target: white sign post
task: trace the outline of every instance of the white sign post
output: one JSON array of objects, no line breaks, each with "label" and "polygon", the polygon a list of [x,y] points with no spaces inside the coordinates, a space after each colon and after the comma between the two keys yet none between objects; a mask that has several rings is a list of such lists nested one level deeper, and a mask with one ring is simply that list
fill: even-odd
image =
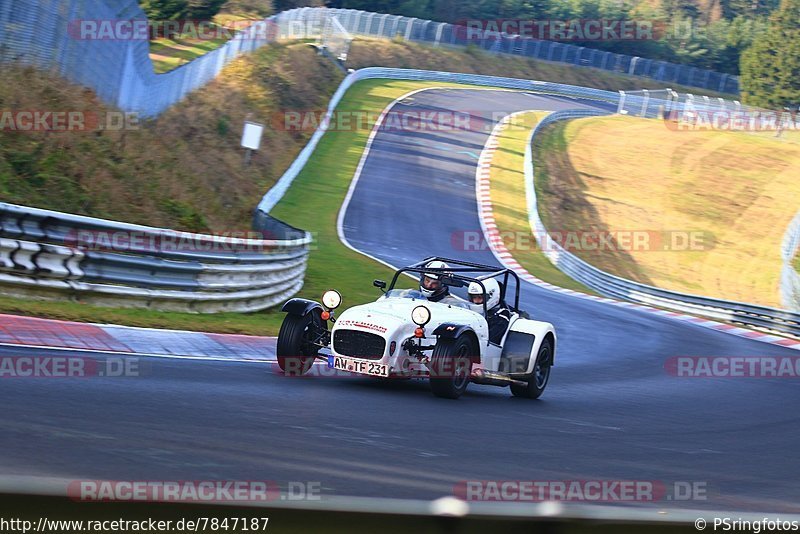
[{"label": "white sign post", "polygon": [[252,151],[259,149],[264,129],[264,125],[249,121],[245,121],[241,144],[246,149],[245,158],[245,164],[249,165],[251,157]]}]

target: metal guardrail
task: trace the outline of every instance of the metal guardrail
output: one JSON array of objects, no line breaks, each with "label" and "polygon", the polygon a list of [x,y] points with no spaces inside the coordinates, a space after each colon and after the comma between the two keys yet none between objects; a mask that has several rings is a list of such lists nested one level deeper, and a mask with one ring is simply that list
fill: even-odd
[{"label": "metal guardrail", "polygon": [[[530,134],[525,155],[525,176],[530,226],[545,256],[559,269],[588,287],[606,296],[739,324],[761,329],[765,329],[800,337],[800,313],[750,304],[670,291],[624,279],[602,271],[567,251],[556,241],[548,237],[547,231],[539,215],[534,182],[534,172],[532,156],[532,144],[535,137],[544,127],[557,121],[603,115],[607,113],[590,110],[565,110],[552,113],[540,121]],[[797,217],[795,234],[800,241],[800,217]]]},{"label": "metal guardrail", "polygon": [[4,203],[0,203],[0,285],[3,293],[27,298],[68,299],[100,305],[209,313],[226,311],[247,312],[274,306],[292,296],[302,287],[311,236],[262,214],[256,226],[266,239],[253,239],[195,234],[123,223]]},{"label": "metal guardrail", "polygon": [[786,231],[781,249],[781,256],[783,262],[780,285],[782,304],[788,308],[798,310],[800,309],[800,275],[793,264],[794,259],[800,245],[800,212],[798,212],[793,219]]}]

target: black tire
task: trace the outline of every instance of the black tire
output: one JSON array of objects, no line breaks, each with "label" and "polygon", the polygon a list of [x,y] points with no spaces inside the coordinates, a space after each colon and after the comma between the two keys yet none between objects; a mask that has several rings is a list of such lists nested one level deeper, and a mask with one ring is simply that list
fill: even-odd
[{"label": "black tire", "polygon": [[475,344],[471,338],[464,334],[455,339],[440,338],[436,344],[431,359],[431,372],[430,385],[434,395],[444,398],[457,399],[465,392],[470,381],[472,358],[477,352]]},{"label": "black tire", "polygon": [[547,338],[542,344],[539,350],[533,372],[527,379],[527,386],[511,384],[511,391],[514,396],[532,399],[536,399],[540,397],[544,391],[549,381],[550,372],[553,360],[553,351],[551,341]]},{"label": "black tire", "polygon": [[277,359],[280,369],[288,376],[301,376],[309,371],[314,361],[318,349],[311,344],[320,327],[325,328],[322,319],[314,316],[315,310],[303,316],[289,314],[285,317],[278,335],[277,346]]}]

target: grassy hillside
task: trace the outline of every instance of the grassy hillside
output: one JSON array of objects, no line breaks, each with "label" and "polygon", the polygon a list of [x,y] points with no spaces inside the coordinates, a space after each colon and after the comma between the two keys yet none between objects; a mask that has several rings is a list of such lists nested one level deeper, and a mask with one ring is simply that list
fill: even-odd
[{"label": "grassy hillside", "polygon": [[[239,146],[242,124],[246,117],[271,125],[282,110],[322,110],[344,75],[307,44],[273,44],[232,63],[214,82],[199,90],[154,121],[144,122],[136,131],[107,132],[18,133],[0,130],[0,198],[10,202],[126,221],[195,231],[237,229],[249,224],[251,211],[263,194],[285,170],[308,139],[310,132],[288,132],[268,127],[261,149],[247,168],[243,164],[243,153]],[[432,69],[536,79],[592,86],[613,90],[656,86],[647,80],[515,58],[500,58],[475,50],[444,50],[396,42],[356,41],[351,52],[352,67],[389,66]],[[86,110],[102,114],[109,110],[90,92],[31,68],[5,68],[6,83],[0,85],[0,109]]]},{"label": "grassy hillside", "polygon": [[[0,131],[0,199],[10,202],[144,224],[197,231],[248,229],[252,211],[264,193],[291,162],[310,134],[266,129],[261,152],[254,154],[250,166],[244,166],[240,140],[245,117],[269,123],[279,109],[322,109],[344,76],[305,44],[274,45],[230,65],[218,79],[153,121],[145,122],[135,131],[23,133]],[[82,110],[102,114],[109,110],[90,92],[29,68],[11,68],[4,72],[7,83],[0,85],[0,109]]]},{"label": "grassy hillside", "polygon": [[[759,134],[712,131],[677,131],[658,121],[618,116],[571,121],[551,126],[535,143],[535,161],[541,214],[549,230],[635,231],[648,233],[653,246],[612,252],[573,251],[587,261],[611,273],[656,286],[674,290],[779,307],[780,248],[783,236],[800,203],[800,138],[790,133],[778,139],[773,133]],[[695,246],[686,248],[681,233],[695,232]],[[647,154],[647,165],[642,165],[642,154]]]}]

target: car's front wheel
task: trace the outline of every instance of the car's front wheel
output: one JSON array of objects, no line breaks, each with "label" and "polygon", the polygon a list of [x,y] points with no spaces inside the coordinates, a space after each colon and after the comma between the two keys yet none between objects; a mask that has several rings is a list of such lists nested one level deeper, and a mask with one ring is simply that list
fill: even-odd
[{"label": "car's front wheel", "polygon": [[462,335],[454,339],[440,338],[436,344],[431,358],[430,371],[430,383],[432,391],[438,397],[457,399],[465,392],[469,383],[472,365],[472,358],[477,352],[474,341],[466,335]]},{"label": "car's front wheel", "polygon": [[326,328],[321,318],[315,317],[315,312],[313,311],[302,316],[287,314],[280,329],[277,342],[277,359],[280,369],[288,376],[300,376],[308,372],[312,365],[319,348],[315,343],[320,336],[321,330]]},{"label": "car's front wheel", "polygon": [[549,381],[551,367],[553,360],[553,351],[551,341],[547,338],[542,344],[539,350],[532,374],[527,379],[527,385],[510,385],[513,396],[535,399],[539,398],[544,391]]}]

